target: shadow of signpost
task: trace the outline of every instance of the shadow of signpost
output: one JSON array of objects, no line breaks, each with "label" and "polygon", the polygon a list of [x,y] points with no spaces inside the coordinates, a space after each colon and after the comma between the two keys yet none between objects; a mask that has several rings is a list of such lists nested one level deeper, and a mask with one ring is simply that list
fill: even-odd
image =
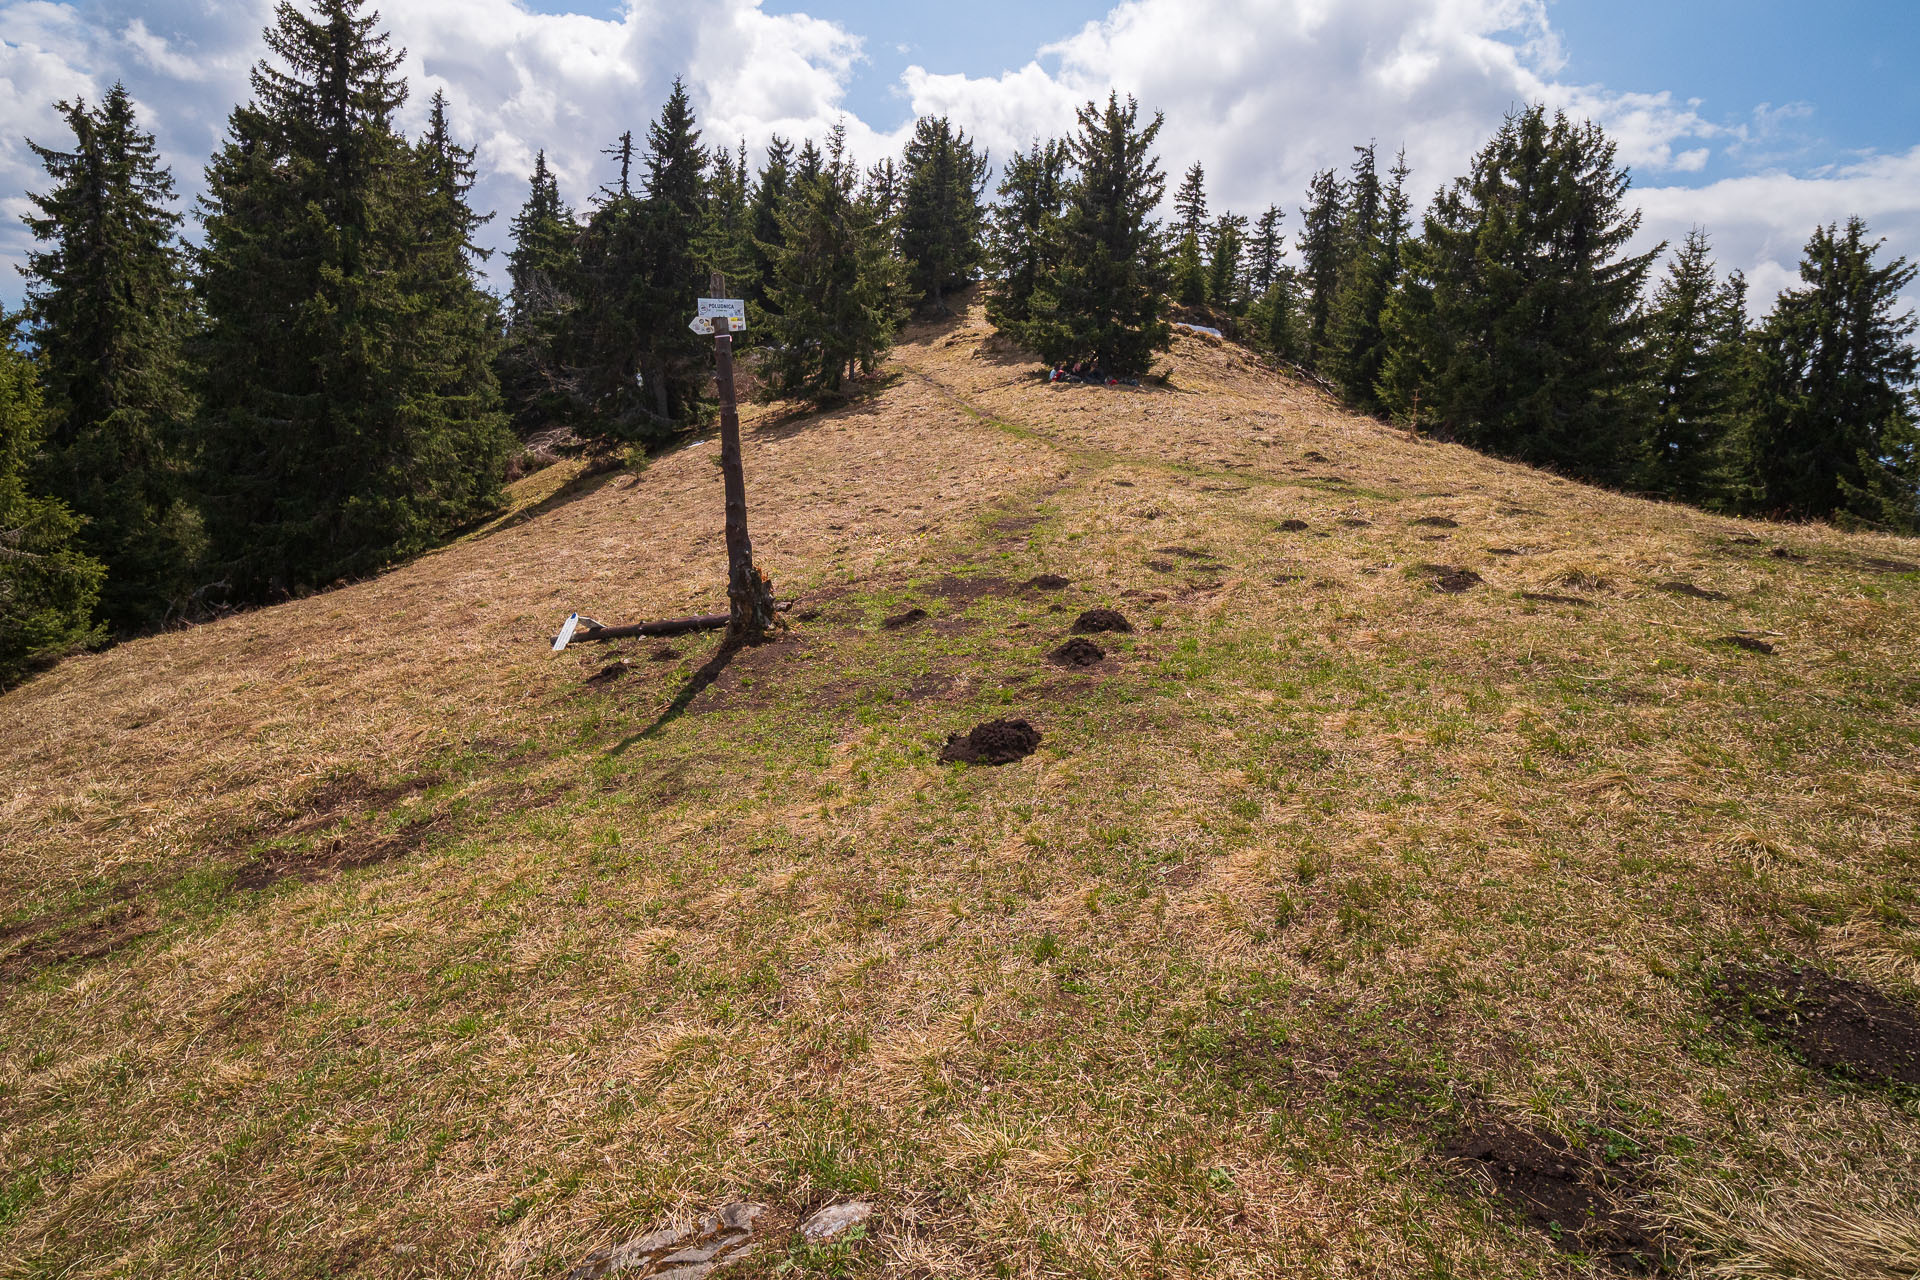
[{"label": "shadow of signpost", "polygon": [[718,679],[743,645],[732,639],[724,639],[711,657],[691,675],[669,704],[650,725],[620,742],[610,749],[609,755],[621,755],[636,743],[655,737],[682,714],[696,697]]}]

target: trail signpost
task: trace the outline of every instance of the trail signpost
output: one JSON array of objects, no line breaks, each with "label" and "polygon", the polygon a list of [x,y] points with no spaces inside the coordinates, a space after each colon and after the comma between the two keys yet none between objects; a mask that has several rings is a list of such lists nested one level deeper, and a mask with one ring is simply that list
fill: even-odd
[{"label": "trail signpost", "polygon": [[[720,400],[721,458],[725,495],[725,536],[729,561],[728,593],[730,609],[728,640],[755,644],[778,624],[771,580],[754,565],[748,527],[732,356],[732,333],[746,330],[745,301],[717,297],[698,299],[694,330],[714,334],[716,350],[716,377]],[[711,280],[715,294],[723,291],[724,282],[716,272]]]},{"label": "trail signpost", "polygon": [[[728,553],[729,614],[700,616],[609,627],[573,613],[553,641],[553,651],[559,652],[575,641],[605,641],[637,636],[671,636],[726,627],[726,645],[761,643],[779,625],[771,580],[755,566],[748,532],[740,437],[732,358],[732,335],[747,329],[745,301],[714,296],[700,299],[690,327],[696,333],[713,335],[716,346],[716,377],[720,400],[721,458],[724,486],[725,539]],[[724,292],[724,279],[715,272],[711,287],[716,294]]]}]

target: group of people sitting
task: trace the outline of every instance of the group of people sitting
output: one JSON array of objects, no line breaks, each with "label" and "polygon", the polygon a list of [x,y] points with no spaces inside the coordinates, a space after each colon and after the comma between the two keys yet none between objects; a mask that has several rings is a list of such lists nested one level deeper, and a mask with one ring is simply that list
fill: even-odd
[{"label": "group of people sitting", "polygon": [[1138,380],[1130,378],[1124,379],[1115,377],[1102,370],[1095,361],[1085,360],[1068,363],[1057,363],[1048,373],[1048,383],[1075,382],[1093,385],[1116,386],[1139,386]]}]

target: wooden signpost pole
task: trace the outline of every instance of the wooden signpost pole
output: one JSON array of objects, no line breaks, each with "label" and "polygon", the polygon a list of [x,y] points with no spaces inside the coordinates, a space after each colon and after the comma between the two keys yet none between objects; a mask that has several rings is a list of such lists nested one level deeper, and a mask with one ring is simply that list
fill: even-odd
[{"label": "wooden signpost pole", "polygon": [[[725,492],[725,535],[729,564],[728,593],[730,608],[728,640],[738,643],[759,643],[778,624],[771,580],[755,566],[748,529],[741,447],[733,369],[731,321],[721,317],[714,328],[721,431],[721,462]],[[711,285],[717,298],[723,295],[725,281],[715,272]]]}]

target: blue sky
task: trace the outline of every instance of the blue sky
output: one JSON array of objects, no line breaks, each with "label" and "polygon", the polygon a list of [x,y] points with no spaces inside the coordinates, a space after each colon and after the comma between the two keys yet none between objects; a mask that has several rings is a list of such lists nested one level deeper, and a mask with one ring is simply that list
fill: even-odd
[{"label": "blue sky", "polygon": [[[1075,106],[1114,87],[1167,114],[1159,151],[1169,172],[1204,162],[1214,205],[1252,213],[1273,202],[1293,212],[1313,170],[1350,163],[1352,144],[1375,139],[1386,154],[1405,146],[1421,198],[1458,173],[1507,109],[1541,100],[1602,122],[1633,171],[1646,247],[1704,225],[1724,265],[1748,272],[1757,309],[1793,280],[1800,249],[1814,225],[1862,213],[1897,253],[1920,259],[1920,24],[1913,0],[1128,0],[1125,4],[975,0],[929,5],[834,0],[371,0],[409,57],[410,128],[432,89],[447,92],[456,129],[479,149],[477,203],[500,214],[486,233],[502,244],[536,150],[545,149],[569,200],[581,205],[606,177],[601,151],[623,128],[644,129],[676,75],[685,76],[710,143],[818,136],[842,120],[858,159],[896,153],[915,114],[949,114],[1001,157],[1032,138],[1069,132]],[[18,301],[25,194],[43,181],[21,138],[60,141],[53,101],[126,80],[190,201],[231,106],[243,96],[275,0],[0,0],[0,306]]]},{"label": "blue sky", "polygon": [[[1700,99],[1707,119],[1750,124],[1757,109],[1770,108],[1771,137],[1734,154],[1715,152],[1706,169],[1686,180],[1698,184],[1751,166],[1824,166],[1867,151],[1892,152],[1920,144],[1920,4],[1905,0],[1550,0],[1547,10],[1566,57],[1561,79],[1638,92],[1672,91],[1679,99]],[[863,37],[865,59],[847,84],[846,107],[877,128],[892,129],[912,116],[912,104],[901,90],[900,76],[914,63],[934,71],[986,76],[1025,65],[1041,49],[1104,17],[1113,5],[1082,0],[1036,4],[1005,0],[911,5],[875,0],[768,0],[766,11],[827,17]],[[622,4],[541,0],[533,9],[615,16]]]}]

